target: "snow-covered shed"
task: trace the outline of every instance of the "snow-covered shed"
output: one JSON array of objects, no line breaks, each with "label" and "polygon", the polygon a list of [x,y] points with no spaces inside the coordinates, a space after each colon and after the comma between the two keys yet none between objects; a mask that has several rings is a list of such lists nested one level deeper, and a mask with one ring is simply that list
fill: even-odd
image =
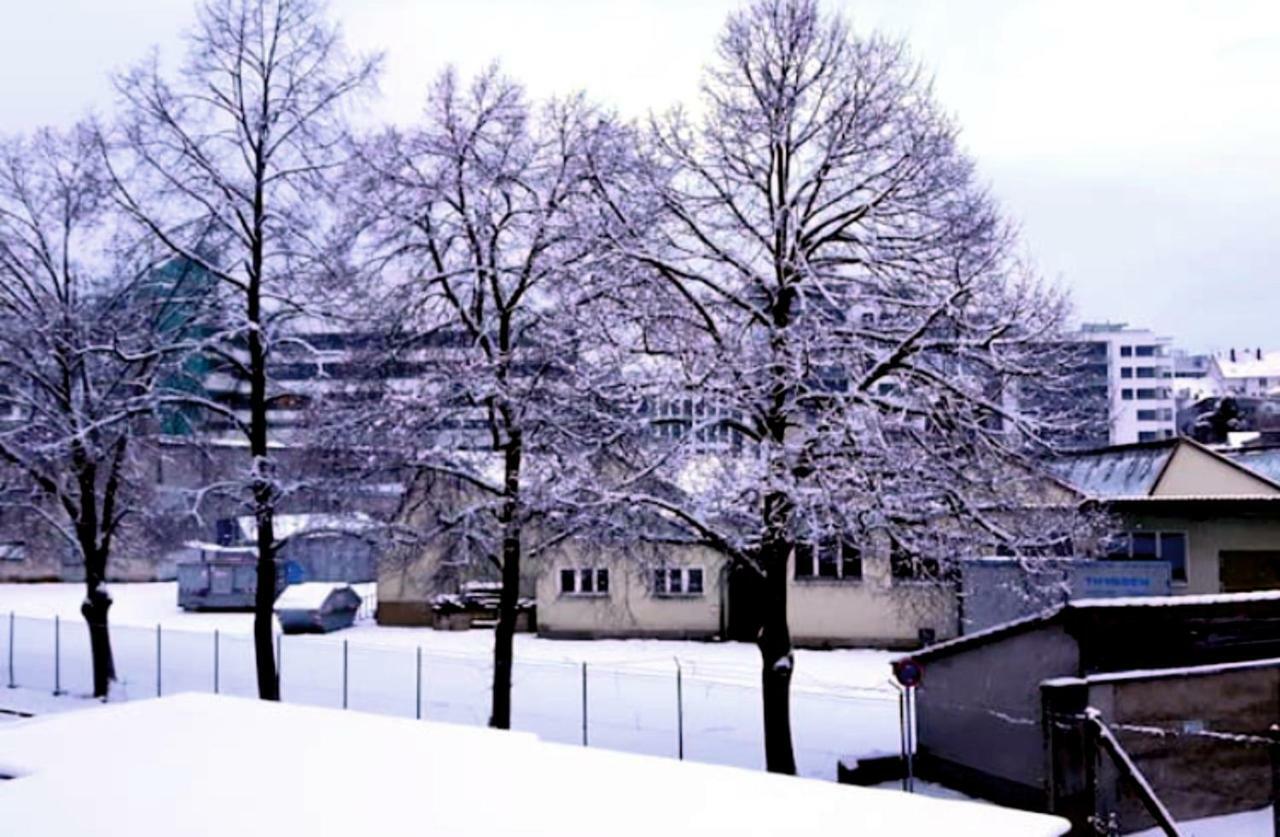
[{"label": "snow-covered shed", "polygon": [[918,767],[920,775],[978,796],[1033,810],[1048,810],[1046,747],[1043,724],[1042,683],[1058,678],[1085,678],[1097,675],[1138,670],[1168,669],[1280,658],[1280,590],[1245,594],[1097,599],[1070,602],[1036,615],[931,646],[911,655],[925,671],[917,693]]},{"label": "snow-covered shed", "polygon": [[[703,834],[772,835],[876,835],[976,837],[1058,837],[1068,830],[1063,819],[966,801],[940,799],[726,767],[543,742],[533,735],[222,696],[184,694],[152,700],[134,701],[7,724],[0,728],[0,773],[17,778],[0,783],[0,824],[27,837],[93,834],[97,837],[184,837],[191,835],[344,835],[489,837],[493,835]],[[83,756],[85,751],[110,754],[110,770]]]},{"label": "snow-covered shed", "polygon": [[277,598],[274,605],[274,611],[284,633],[326,633],[352,626],[361,603],[361,598],[347,583],[305,582],[288,586]]}]

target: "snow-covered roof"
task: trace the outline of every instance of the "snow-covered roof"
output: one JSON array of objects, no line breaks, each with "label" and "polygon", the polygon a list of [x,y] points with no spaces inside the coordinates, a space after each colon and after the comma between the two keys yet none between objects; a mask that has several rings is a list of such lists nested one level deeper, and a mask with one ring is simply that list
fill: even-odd
[{"label": "snow-covered roof", "polygon": [[[273,528],[275,539],[280,540],[306,533],[321,532],[359,533],[367,531],[375,525],[373,519],[362,511],[348,514],[276,514],[273,518]],[[257,522],[253,516],[241,516],[236,519],[242,538],[249,543],[257,540]]]},{"label": "snow-covered roof", "polygon": [[981,630],[930,645],[911,653],[905,654],[899,659],[925,659],[957,649],[980,644],[1007,634],[1016,634],[1027,628],[1057,620],[1070,611],[1086,611],[1102,608],[1112,609],[1125,607],[1164,608],[1203,606],[1265,601],[1280,601],[1280,589],[1238,593],[1094,598],[1075,599],[1046,609],[1035,614],[996,624]]},{"label": "snow-covered roof", "polygon": [[1235,352],[1235,360],[1228,354],[1215,355],[1213,359],[1221,377],[1225,379],[1270,378],[1280,377],[1280,350],[1261,351],[1246,349]]},{"label": "snow-covered roof", "polygon": [[350,589],[350,584],[343,582],[307,582],[289,585],[277,598],[274,606],[274,610],[313,610],[321,608],[325,601],[334,590],[345,589]]},{"label": "snow-covered roof", "polygon": [[1148,607],[1194,606],[1212,604],[1227,604],[1254,601],[1273,601],[1280,600],[1280,590],[1264,590],[1258,591],[1235,593],[1133,597],[1124,597],[1085,599],[1078,599],[1067,603],[1064,607],[1077,609],[1127,607],[1141,606]]},{"label": "snow-covered roof", "polygon": [[1271,447],[1232,449],[1218,451],[1224,456],[1235,463],[1276,482],[1280,482],[1280,446]]},{"label": "snow-covered roof", "polygon": [[[987,837],[1059,837],[1070,827],[1063,819],[974,802],[940,799],[699,763],[542,742],[532,735],[221,696],[186,694],[152,700],[132,701],[8,724],[0,729],[0,772],[18,777],[0,787],[0,813],[26,836],[169,837],[217,834],[377,834],[383,837],[428,833],[462,837],[517,834],[594,835],[606,830],[628,835],[730,833],[741,835],[829,835],[835,822],[848,835]],[[85,752],[110,753],[111,770],[83,756]],[[662,804],[636,804],[639,791]]]},{"label": "snow-covered roof", "polygon": [[1173,453],[1179,440],[1173,440],[1127,445],[1069,454],[1051,463],[1050,468],[1054,474],[1074,488],[1091,497],[1102,498],[1143,496],[1150,494]]}]

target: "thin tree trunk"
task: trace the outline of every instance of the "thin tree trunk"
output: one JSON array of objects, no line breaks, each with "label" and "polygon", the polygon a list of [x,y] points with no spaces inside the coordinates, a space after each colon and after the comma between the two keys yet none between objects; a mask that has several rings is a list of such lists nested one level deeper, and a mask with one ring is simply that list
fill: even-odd
[{"label": "thin tree trunk", "polygon": [[[264,700],[279,700],[279,683],[274,651],[274,617],[273,612],[278,572],[275,559],[274,528],[273,524],[275,495],[267,444],[266,375],[264,354],[259,333],[254,328],[249,335],[251,389],[250,398],[250,450],[253,460],[252,490],[257,531],[257,566],[253,632],[259,697]],[[257,305],[250,304],[251,320],[255,318]]]},{"label": "thin tree trunk", "polygon": [[519,597],[521,546],[521,525],[518,517],[519,479],[522,455],[521,437],[517,431],[507,446],[505,453],[505,488],[506,496],[501,514],[502,530],[502,576],[498,620],[495,632],[493,681],[492,686],[492,708],[489,726],[509,730],[511,721],[511,686],[514,657],[513,648]]},{"label": "thin tree trunk", "polygon": [[81,612],[88,628],[92,661],[93,681],[93,697],[105,699],[109,693],[109,685],[115,678],[114,661],[108,627],[108,614],[112,601],[104,588],[102,577],[91,569],[86,575],[86,596],[81,606]]},{"label": "thin tree trunk", "polygon": [[762,548],[761,561],[765,574],[763,594],[762,623],[758,643],[762,658],[762,697],[766,769],[770,772],[795,775],[796,769],[790,720],[790,688],[794,665],[794,658],[787,617],[787,561],[791,546],[790,539],[777,532]]}]

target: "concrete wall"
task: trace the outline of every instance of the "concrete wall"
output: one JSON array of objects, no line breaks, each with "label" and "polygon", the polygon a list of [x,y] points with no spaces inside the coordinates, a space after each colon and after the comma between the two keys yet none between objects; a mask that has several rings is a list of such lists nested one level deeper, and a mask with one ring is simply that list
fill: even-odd
[{"label": "concrete wall", "polygon": [[[1275,699],[1280,690],[1280,665],[1272,660],[1240,664],[1136,673],[1125,672],[1046,685],[1045,701],[1056,710],[1089,706],[1095,708],[1177,822],[1259,809],[1271,803],[1272,779],[1267,746],[1257,741],[1280,716]],[[1086,766],[1091,757],[1082,728],[1072,728],[1072,714],[1062,712],[1055,727],[1049,757],[1054,769],[1055,810],[1080,823],[1093,811],[1117,811],[1123,833],[1139,830],[1154,824],[1132,787],[1105,754],[1098,758],[1096,794]],[[1242,734],[1255,740],[1243,742],[1201,735],[1197,732]]]},{"label": "concrete wall", "polygon": [[862,581],[819,578],[795,579],[794,558],[789,565],[788,616],[793,640],[797,645],[822,647],[867,646],[890,648],[913,648],[919,646],[921,629],[932,631],[936,641],[956,636],[958,626],[957,601],[953,588],[934,583],[891,579],[889,560],[885,555],[864,558]]},{"label": "concrete wall", "polygon": [[1039,683],[1044,679],[1077,674],[1079,664],[1077,645],[1060,623],[1051,623],[983,645],[970,646],[965,652],[927,660],[924,664],[924,678],[917,695],[918,748],[921,754],[921,775],[945,779],[949,784],[998,802],[1025,807],[1043,806],[1044,750],[1041,728]]}]

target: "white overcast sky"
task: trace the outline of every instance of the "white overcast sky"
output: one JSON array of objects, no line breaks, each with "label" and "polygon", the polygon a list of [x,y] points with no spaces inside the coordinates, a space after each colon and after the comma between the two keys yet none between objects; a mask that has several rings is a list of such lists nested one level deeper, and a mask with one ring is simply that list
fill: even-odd
[{"label": "white overcast sky", "polygon": [[[936,79],[937,96],[963,127],[963,141],[1010,216],[1020,223],[1026,249],[1043,274],[1070,287],[1082,320],[1119,320],[1153,328],[1193,350],[1260,344],[1280,347],[1280,0],[827,0],[865,30],[878,29],[905,37]],[[734,0],[331,0],[354,48],[388,52],[378,117],[412,120],[430,78],[450,61],[470,72],[496,58],[536,96],[580,89],[635,116],[694,97],[699,71]],[[0,133],[22,132],[44,124],[67,124],[89,109],[107,115],[113,104],[107,72],[129,65],[153,46],[172,58],[193,15],[188,0],[4,0],[0,22]]]}]

